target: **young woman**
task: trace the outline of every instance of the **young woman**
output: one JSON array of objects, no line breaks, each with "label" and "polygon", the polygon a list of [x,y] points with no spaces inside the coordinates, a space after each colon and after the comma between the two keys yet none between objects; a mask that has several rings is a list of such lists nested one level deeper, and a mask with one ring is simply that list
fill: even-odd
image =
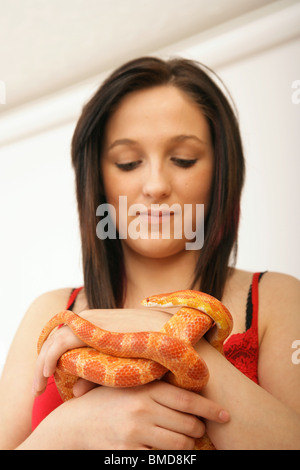
[{"label": "young woman", "polygon": [[[162,60],[154,58],[142,58],[125,64],[113,73],[84,108],[73,137],[72,158],[76,176],[78,206],[82,241],[84,284],[83,289],[64,289],[47,293],[35,300],[26,314],[13,342],[1,380],[0,448],[38,449],[193,449],[195,439],[207,432],[217,449],[299,449],[300,437],[299,366],[292,361],[292,343],[300,337],[300,296],[299,281],[287,275],[272,273],[252,273],[234,269],[233,262],[237,240],[240,200],[244,176],[244,161],[237,120],[227,99],[205,67],[183,59]],[[39,334],[45,324],[55,313],[68,308],[104,328],[113,331],[131,331],[160,330],[174,310],[144,309],[139,304],[146,296],[191,288],[211,294],[222,301],[233,315],[234,329],[224,346],[225,358],[203,337],[195,347],[206,363],[210,372],[210,380],[200,395],[161,381],[127,389],[107,388],[80,379],[74,387],[75,399],[62,403],[52,377],[58,357],[67,350],[84,345],[67,326],[58,329],[48,338],[37,360],[36,345]],[[113,209],[118,236],[99,237],[97,210],[104,203]],[[187,249],[190,232],[196,234],[200,224],[195,208],[204,204],[205,232],[204,245],[197,249]],[[146,237],[132,237],[130,230],[137,219],[146,225]],[[145,209],[131,215],[120,210],[120,197],[125,197],[128,208],[136,204]],[[191,232],[185,231],[183,214],[186,207],[194,208],[189,217]],[[161,235],[164,222],[170,223],[170,235],[164,239]],[[173,229],[181,224],[182,236],[177,238]],[[164,204],[164,210],[156,209],[157,204]]]}]

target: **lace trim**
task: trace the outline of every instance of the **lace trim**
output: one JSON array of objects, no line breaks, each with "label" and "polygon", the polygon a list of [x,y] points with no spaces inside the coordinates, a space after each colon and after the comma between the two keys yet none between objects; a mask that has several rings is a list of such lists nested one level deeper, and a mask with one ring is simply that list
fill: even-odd
[{"label": "lace trim", "polygon": [[258,337],[256,328],[251,328],[243,333],[238,333],[230,336],[224,344],[224,353],[227,359],[239,370],[245,375],[256,383],[258,384],[258,343],[257,345]]}]

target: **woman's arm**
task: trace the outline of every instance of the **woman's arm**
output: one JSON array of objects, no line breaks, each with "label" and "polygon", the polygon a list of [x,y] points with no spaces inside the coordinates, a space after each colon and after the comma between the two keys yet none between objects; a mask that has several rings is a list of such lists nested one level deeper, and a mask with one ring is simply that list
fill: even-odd
[{"label": "woman's arm", "polygon": [[[36,358],[36,342],[41,329],[52,314],[60,310],[62,305],[67,305],[64,292],[61,299],[53,301],[53,294],[42,296],[29,309],[19,329],[10,351],[1,382],[0,391],[1,404],[0,415],[0,449],[7,449],[140,449],[145,449],[153,447],[167,449],[193,449],[195,438],[202,436],[205,430],[203,423],[193,415],[193,410],[210,420],[215,420],[221,423],[228,419],[220,406],[193,393],[159,381],[145,386],[128,389],[115,389],[103,387],[97,387],[81,396],[62,404],[46,417],[31,434],[31,416],[33,401],[32,387]],[[120,319],[128,323],[128,317],[119,310]],[[153,320],[154,313],[149,322],[149,328]],[[159,325],[162,317],[159,313]],[[52,339],[52,346],[57,343]],[[135,326],[138,323],[135,315]]]},{"label": "woman's arm", "polygon": [[273,273],[267,273],[261,282],[260,291],[260,321],[261,340],[258,369],[260,387],[246,377],[220,355],[204,340],[199,343],[198,351],[207,363],[211,376],[209,383],[203,392],[204,396],[221,404],[230,411],[231,421],[224,426],[219,426],[212,422],[207,422],[207,429],[217,447],[221,449],[300,449],[300,402],[299,398],[300,380],[300,364],[292,364],[292,344],[295,339],[300,339],[300,282],[292,277]]},{"label": "woman's arm", "polygon": [[57,449],[110,450],[144,450],[152,448],[168,450],[193,450],[196,438],[202,437],[205,431],[205,426],[193,413],[206,416],[210,420],[214,420],[220,423],[227,421],[227,416],[219,416],[222,408],[192,392],[187,391],[162,381],[156,381],[143,386],[124,389],[120,388],[96,387],[78,398],[72,399],[64,403],[47,416],[27,439],[18,447],[20,450]]},{"label": "woman's arm", "polygon": [[26,313],[17,331],[14,339],[11,345],[4,368],[2,372],[0,383],[0,449],[12,449],[16,447],[30,435],[31,431],[31,416],[34,397],[32,393],[32,386],[36,360],[37,356],[36,346],[38,336],[46,321],[56,312],[60,310],[65,306],[71,289],[63,289],[43,294],[34,301]]},{"label": "woman's arm", "polygon": [[[261,386],[257,385],[241,373],[205,341],[201,340],[196,348],[207,363],[210,371],[210,380],[203,394],[209,401],[193,393],[183,394],[175,401],[181,403],[180,411],[187,414],[193,413],[207,418],[206,423],[208,432],[217,448],[240,449],[265,449],[298,448],[300,440],[299,403],[297,398],[299,387],[299,366],[292,363],[292,343],[299,336],[299,281],[287,276],[270,274],[263,278],[264,284],[261,283],[260,296],[260,315],[261,347],[259,363],[259,378]],[[110,327],[113,316],[121,331],[126,327],[132,331],[131,324],[136,325],[136,311],[128,311],[128,319],[122,310],[106,316],[102,311],[104,322],[100,324],[108,329],[118,329]],[[232,419],[226,424],[216,423],[216,411],[228,410]],[[159,330],[165,322],[159,317],[153,314],[154,329]],[[99,315],[97,311],[89,311],[87,315]],[[283,327],[283,316],[282,312],[286,312]]]}]

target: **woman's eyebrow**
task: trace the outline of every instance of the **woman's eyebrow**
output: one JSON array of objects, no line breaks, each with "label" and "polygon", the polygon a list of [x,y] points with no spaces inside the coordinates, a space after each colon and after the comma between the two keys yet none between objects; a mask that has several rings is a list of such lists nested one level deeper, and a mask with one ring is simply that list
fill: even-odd
[{"label": "woman's eyebrow", "polygon": [[[195,135],[189,135],[181,134],[170,138],[169,141],[172,143],[178,143],[183,142],[187,140],[193,140],[201,144],[207,145],[207,143]],[[111,150],[115,147],[121,145],[134,145],[138,144],[138,142],[134,140],[127,138],[121,138],[123,139],[118,139],[108,146],[107,151]]]},{"label": "woman's eyebrow", "polygon": [[184,134],[176,136],[171,139],[169,139],[173,142],[177,143],[183,142],[187,140],[193,140],[197,142],[202,144],[207,145],[207,142],[204,141],[195,135],[187,135]]},{"label": "woman's eyebrow", "polygon": [[137,144],[137,142],[131,139],[125,138],[121,139],[118,139],[112,143],[112,144],[108,146],[107,151],[109,151],[113,148],[119,145],[132,145]]}]

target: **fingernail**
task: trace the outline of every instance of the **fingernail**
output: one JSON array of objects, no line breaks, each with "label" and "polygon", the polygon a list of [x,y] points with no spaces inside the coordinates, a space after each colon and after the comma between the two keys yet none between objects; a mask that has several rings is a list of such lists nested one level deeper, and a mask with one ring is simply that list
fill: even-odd
[{"label": "fingernail", "polygon": [[219,413],[218,418],[221,420],[219,421],[225,422],[229,421],[230,417],[229,413],[227,411],[223,410]]},{"label": "fingernail", "polygon": [[48,369],[46,365],[43,370],[43,373],[44,377],[48,377],[46,378],[50,377],[50,374]]}]

